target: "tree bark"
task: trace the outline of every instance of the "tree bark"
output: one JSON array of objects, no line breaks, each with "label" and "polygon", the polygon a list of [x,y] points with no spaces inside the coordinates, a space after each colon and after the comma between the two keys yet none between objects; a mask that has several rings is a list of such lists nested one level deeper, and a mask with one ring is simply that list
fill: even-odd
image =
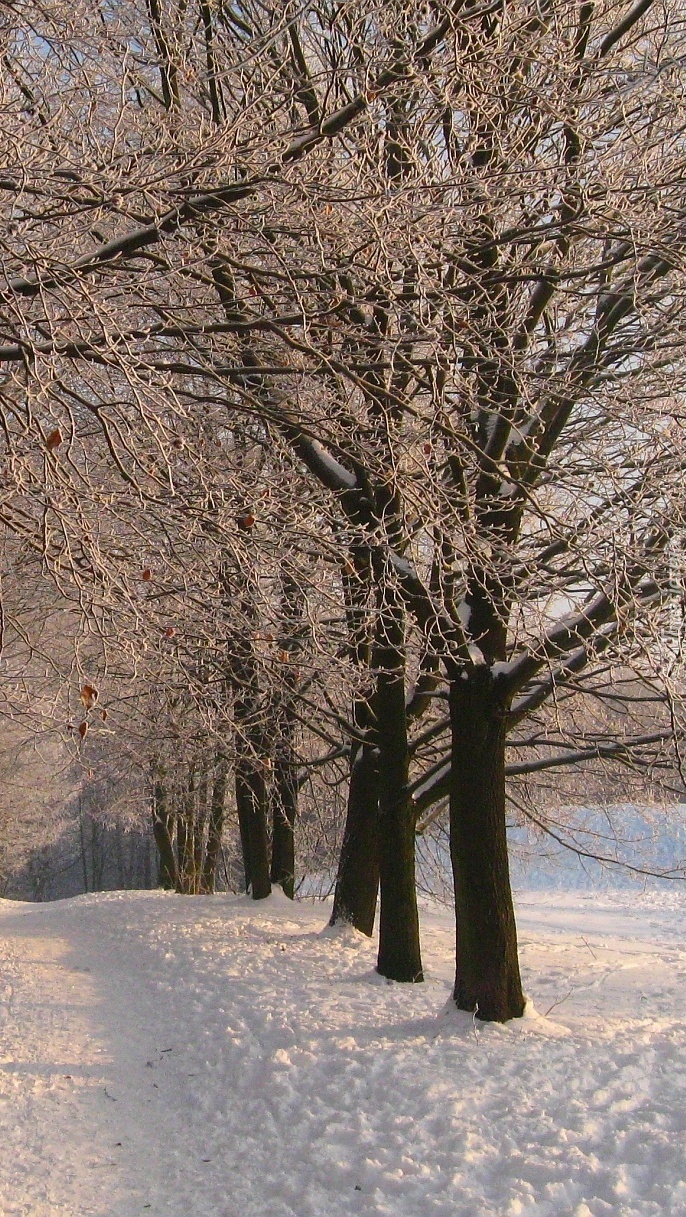
[{"label": "tree bark", "polygon": [[266,816],[266,789],[264,777],[258,760],[245,746],[236,758],[235,767],[236,799],[245,873],[246,889],[255,900],[266,898],[271,892],[268,840]]},{"label": "tree bark", "polygon": [[[373,932],[379,885],[379,767],[374,713],[371,696],[359,695],[354,702],[352,715],[358,737],[352,739],[346,819],[338,866],[333,908],[330,924],[348,923],[369,937]],[[369,672],[371,668],[374,609],[370,607],[373,584],[371,554],[367,542],[359,537],[351,547],[341,571],[348,632],[348,650],[351,663],[361,672]]]},{"label": "tree bark", "polygon": [[159,771],[155,779],[153,791],[153,806],[152,810],[153,832],[159,856],[158,885],[167,890],[172,890],[176,888],[178,880],[177,864],[172,841],[172,817],[168,810],[167,791],[163,781],[163,775]]},{"label": "tree bark", "polygon": [[405,693],[405,658],[404,613],[391,586],[381,586],[375,662],[378,668],[375,704],[379,760],[380,923],[377,969],[382,976],[401,982],[419,982],[423,980],[415,874],[415,821],[408,790],[409,758]]},{"label": "tree bark", "polygon": [[[339,861],[333,908],[330,924],[348,923],[371,938],[373,931],[379,885],[379,835],[378,802],[379,770],[378,751],[374,741],[353,744],[351,760],[346,820]],[[365,716],[371,718],[370,707],[364,702],[364,707],[359,706],[356,715],[358,726]]]},{"label": "tree bark", "polygon": [[451,748],[450,843],[455,892],[456,926],[456,972],[454,999],[459,1008],[473,1013],[482,1020],[502,1022],[522,1015],[525,1004],[520,977],[515,920],[509,874],[505,808],[505,709],[489,666],[479,665],[467,672],[455,674],[450,686]]},{"label": "tree bark", "polygon": [[[234,722],[236,734],[235,788],[246,888],[256,900],[266,898],[271,892],[267,819],[267,800],[265,769],[268,758],[262,720],[263,714],[257,661],[247,623],[257,621],[254,591],[249,577],[242,573],[235,591],[242,616],[241,627],[227,638],[228,650],[227,675],[234,692]],[[223,575],[228,605],[233,589],[225,571]]]}]

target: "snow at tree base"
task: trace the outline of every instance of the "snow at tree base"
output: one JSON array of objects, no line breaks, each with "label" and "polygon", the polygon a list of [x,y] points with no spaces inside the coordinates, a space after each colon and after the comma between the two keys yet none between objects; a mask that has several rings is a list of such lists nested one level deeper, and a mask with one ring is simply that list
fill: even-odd
[{"label": "snow at tree base", "polygon": [[101,893],[48,904],[1,903],[0,1212],[6,1217],[342,1217],[360,1214],[400,1217],[660,1217],[685,1213],[686,1041],[686,895],[679,886],[656,892],[521,892],[517,902],[525,988],[533,1003],[524,1019],[504,1025],[481,1024],[449,1002],[455,948],[450,913],[431,905],[421,911],[427,982],[413,987],[385,981],[374,972],[374,943],[351,930],[326,928],[327,906],[274,896],[258,904],[237,896],[190,899],[160,892]]}]

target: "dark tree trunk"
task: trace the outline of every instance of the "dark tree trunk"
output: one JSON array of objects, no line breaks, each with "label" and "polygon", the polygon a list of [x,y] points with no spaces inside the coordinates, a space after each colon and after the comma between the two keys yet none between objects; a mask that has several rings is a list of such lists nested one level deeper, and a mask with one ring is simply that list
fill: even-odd
[{"label": "dark tree trunk", "polygon": [[251,860],[250,819],[252,806],[244,791],[245,783],[241,780],[239,768],[239,761],[237,757],[234,769],[234,783],[237,815],[238,819],[245,892],[250,894],[251,886]]},{"label": "dark tree trunk", "polygon": [[479,1019],[502,1022],[522,1015],[525,1003],[521,987],[515,919],[509,875],[505,806],[505,708],[498,695],[498,683],[487,666],[480,665],[450,681],[451,745],[450,835],[455,894],[457,941],[454,999],[459,1008],[475,1013]]},{"label": "dark tree trunk", "polygon": [[245,873],[246,891],[250,892],[255,900],[266,898],[271,892],[268,837],[266,815],[266,786],[259,760],[246,749],[236,758],[235,767],[236,799]]},{"label": "dark tree trunk", "polygon": [[[338,867],[331,924],[348,923],[368,936],[372,936],[376,911],[379,883],[378,793],[379,772],[374,713],[368,697],[358,697],[353,708],[353,719],[359,738],[352,741],[346,819]],[[352,546],[348,560],[343,564],[342,577],[349,639],[348,648],[351,662],[361,671],[369,671],[371,663],[371,628],[370,597],[373,584],[370,552],[367,544],[359,542]]]},{"label": "dark tree trunk", "polygon": [[[379,772],[378,751],[373,739],[362,744],[355,743],[352,750],[346,819],[339,861],[333,908],[330,924],[348,923],[367,936],[372,936],[376,911],[379,882]],[[365,701],[356,707],[356,721],[359,728],[371,730],[371,709]]]},{"label": "dark tree trunk", "polygon": [[[234,722],[236,735],[235,788],[246,888],[256,900],[266,898],[271,892],[267,822],[267,798],[265,772],[268,756],[264,739],[262,703],[257,662],[250,634],[243,624],[228,640],[228,657],[227,674],[234,691]],[[251,579],[243,573],[237,578],[238,588],[232,589],[230,580],[224,571],[225,589],[229,606],[231,594],[236,595],[244,622],[257,621],[258,617]]]},{"label": "dark tree trunk", "polygon": [[379,759],[380,924],[377,971],[392,980],[412,983],[423,981],[415,875],[415,823],[408,790],[409,759],[405,689],[404,615],[391,586],[382,587],[383,601],[380,606],[375,662],[378,668],[375,704]]},{"label": "dark tree trunk", "polygon": [[207,839],[202,871],[201,892],[205,894],[215,894],[217,868],[220,855],[225,814],[225,803],[228,774],[227,760],[220,755],[217,758],[212,787],[208,822]]},{"label": "dark tree trunk", "polygon": [[162,779],[162,775],[158,774],[155,780],[153,792],[153,807],[152,811],[153,833],[159,856],[158,884],[169,891],[176,888],[178,879],[177,866],[172,839],[172,817],[168,810],[167,791]]}]

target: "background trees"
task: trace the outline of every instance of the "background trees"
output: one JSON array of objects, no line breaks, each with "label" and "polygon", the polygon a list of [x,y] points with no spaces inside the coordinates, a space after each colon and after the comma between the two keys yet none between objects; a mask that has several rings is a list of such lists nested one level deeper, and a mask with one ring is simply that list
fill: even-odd
[{"label": "background trees", "polygon": [[27,537],[56,579],[76,588],[110,644],[132,656],[133,697],[155,695],[184,725],[178,782],[151,740],[156,835],[163,842],[171,788],[185,791],[173,825],[175,884],[186,891],[209,885],[194,847],[209,831],[212,783],[234,782],[246,883],[256,898],[295,881],[292,824],[307,773],[348,774],[348,809],[333,913],[370,932],[381,880],[379,971],[401,981],[421,978],[414,872],[415,819],[447,796],[458,930],[456,1002],[486,1018],[504,1019],[523,1012],[507,861],[505,779],[599,758],[647,759],[681,735],[674,671],[681,645],[674,623],[682,510],[681,407],[684,212],[680,6],[614,4],[367,5],[242,5],[240,11],[197,8],[40,9],[6,29],[5,87],[12,142],[6,165],[5,285],[0,300],[6,369],[7,527]]}]

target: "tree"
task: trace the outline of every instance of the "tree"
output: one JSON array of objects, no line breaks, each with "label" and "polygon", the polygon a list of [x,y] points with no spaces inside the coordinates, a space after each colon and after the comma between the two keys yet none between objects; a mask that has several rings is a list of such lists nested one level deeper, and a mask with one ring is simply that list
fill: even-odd
[{"label": "tree", "polygon": [[[416,717],[447,693],[452,854],[458,920],[456,1002],[486,1019],[507,1019],[523,1012],[505,835],[506,747],[509,734],[521,751],[550,747],[537,728],[528,736],[522,726],[551,706],[551,722],[568,697],[592,695],[594,678],[609,662],[639,668],[651,638],[645,624],[669,594],[668,549],[682,514],[679,407],[674,404],[675,374],[682,364],[683,137],[679,39],[683,36],[681,6],[547,3],[318,6],[314,17],[289,6],[243,5],[240,14],[180,16],[122,6],[88,135],[113,134],[86,174],[63,178],[64,148],[69,146],[68,102],[35,91],[35,50],[13,47],[15,111],[36,130],[29,163],[10,168],[6,184],[20,238],[10,241],[9,264],[17,267],[5,296],[3,353],[16,379],[40,387],[55,411],[64,408],[65,370],[73,394],[74,368],[90,384],[79,391],[110,438],[133,410],[153,441],[169,453],[169,414],[258,420],[262,441],[303,468],[328,497],[328,534],[370,619],[366,664],[374,692],[356,709],[352,750],[384,773],[378,790],[379,868],[382,882],[380,969],[403,980],[420,973],[411,843],[415,811],[407,790]],[[117,50],[135,37],[144,39],[133,70]],[[94,44],[87,12],[78,10],[71,27]],[[373,839],[377,794],[369,802],[364,840]],[[56,152],[51,142],[61,122],[67,142]],[[73,79],[87,77],[88,55],[80,57]]]}]

